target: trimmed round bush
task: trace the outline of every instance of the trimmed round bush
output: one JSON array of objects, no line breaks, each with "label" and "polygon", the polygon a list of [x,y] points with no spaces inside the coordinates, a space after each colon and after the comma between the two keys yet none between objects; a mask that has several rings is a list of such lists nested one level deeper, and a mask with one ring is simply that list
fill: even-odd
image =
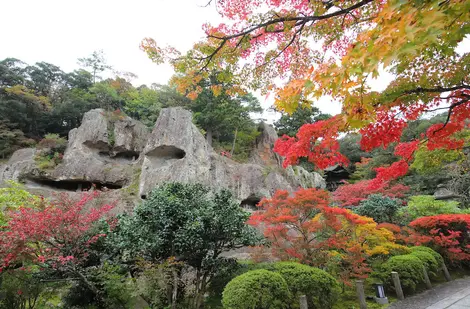
[{"label": "trimmed round bush", "polygon": [[439,265],[434,256],[431,254],[427,252],[423,251],[415,251],[410,254],[417,257],[421,260],[421,261],[425,267],[429,274],[436,275],[437,270],[438,272]]},{"label": "trimmed round bush", "polygon": [[426,252],[432,255],[436,260],[439,265],[440,266],[443,262],[443,258],[439,253],[432,249],[428,247],[424,246],[416,246],[410,248],[411,252],[415,252],[419,251],[422,252]]},{"label": "trimmed round bush", "polygon": [[231,280],[224,289],[222,300],[223,307],[226,309],[285,309],[289,308],[291,297],[287,284],[283,277],[278,273],[273,272],[266,270],[254,270],[243,274]]},{"label": "trimmed round bush", "polygon": [[335,278],[323,270],[294,262],[279,262],[274,264],[274,271],[278,272],[286,281],[293,298],[291,305],[292,309],[300,308],[299,299],[300,295],[306,295],[309,307],[310,308],[322,308],[327,309],[332,308],[338,297],[340,290],[339,284]]},{"label": "trimmed round bush", "polygon": [[423,262],[417,256],[410,254],[406,254],[408,255],[403,255],[391,257],[390,259],[381,266],[380,273],[380,277],[387,285],[393,289],[393,284],[391,276],[391,272],[394,271],[398,273],[399,275],[402,287],[406,291],[411,292],[415,291],[418,285],[424,281],[423,268]]}]

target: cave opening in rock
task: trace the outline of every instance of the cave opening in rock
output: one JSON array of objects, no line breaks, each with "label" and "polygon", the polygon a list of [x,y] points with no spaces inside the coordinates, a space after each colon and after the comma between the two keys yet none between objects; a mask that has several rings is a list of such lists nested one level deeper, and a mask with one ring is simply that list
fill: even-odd
[{"label": "cave opening in rock", "polygon": [[257,206],[261,200],[261,198],[254,196],[249,196],[249,197],[241,201],[241,202],[240,206],[246,210],[251,211],[256,211],[260,209]]},{"label": "cave opening in rock", "polygon": [[108,159],[120,160],[127,161],[134,161],[138,159],[140,154],[139,152],[131,151],[129,151],[119,152],[115,154],[111,153],[108,151],[101,151],[103,152],[99,152],[99,156]]},{"label": "cave opening in rock", "polygon": [[27,179],[25,185],[31,188],[46,188],[61,191],[74,191],[72,192],[88,191],[94,188],[94,190],[106,191],[109,190],[121,189],[122,185],[111,183],[95,182],[79,180],[60,180],[58,181],[46,179]]},{"label": "cave opening in rock", "polygon": [[186,152],[183,150],[177,147],[168,145],[164,145],[158,147],[151,151],[146,154],[149,157],[154,157],[166,159],[182,159],[186,156]]},{"label": "cave opening in rock", "polygon": [[147,200],[147,195],[143,194],[142,196],[141,194],[141,199],[145,200],[146,198]]}]

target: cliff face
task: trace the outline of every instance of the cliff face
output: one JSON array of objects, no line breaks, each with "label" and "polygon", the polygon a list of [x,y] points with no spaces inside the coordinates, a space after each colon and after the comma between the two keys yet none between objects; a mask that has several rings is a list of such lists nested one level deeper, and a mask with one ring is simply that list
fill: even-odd
[{"label": "cliff face", "polygon": [[8,162],[0,167],[0,183],[8,179],[19,180],[25,183],[26,187],[35,193],[47,195],[57,191],[67,191],[75,193],[93,187],[104,191],[103,198],[118,201],[118,211],[129,210],[155,186],[167,182],[199,182],[214,188],[229,188],[243,205],[254,206],[262,197],[271,196],[277,189],[294,190],[300,187],[325,187],[325,182],[319,174],[309,173],[301,167],[282,169],[280,165],[281,160],[272,150],[273,144],[277,136],[273,128],[265,124],[260,125],[260,134],[249,164],[241,164],[215,153],[192,122],[192,116],[190,112],[180,108],[171,108],[162,110],[152,132],[148,132],[144,125],[128,117],[113,117],[98,108],[85,113],[81,127],[70,130],[68,143],[62,163],[52,170],[40,170],[35,163],[35,149],[22,149],[15,152]]}]

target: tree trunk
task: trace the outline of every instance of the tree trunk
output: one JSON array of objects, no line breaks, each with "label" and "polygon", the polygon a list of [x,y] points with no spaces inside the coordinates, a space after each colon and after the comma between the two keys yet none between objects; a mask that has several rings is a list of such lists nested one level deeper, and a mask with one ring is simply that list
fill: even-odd
[{"label": "tree trunk", "polygon": [[238,126],[235,131],[234,138],[231,151],[230,154],[232,157],[233,155],[236,143],[236,141],[238,133]]},{"label": "tree trunk", "polygon": [[173,272],[173,287],[172,298],[171,307],[172,309],[176,309],[177,307],[177,303],[178,285],[178,274],[176,268],[174,268],[172,272]]},{"label": "tree trunk", "polygon": [[208,144],[212,147],[212,141],[213,137],[212,139],[213,134],[212,129],[208,129],[206,132],[206,140]]}]

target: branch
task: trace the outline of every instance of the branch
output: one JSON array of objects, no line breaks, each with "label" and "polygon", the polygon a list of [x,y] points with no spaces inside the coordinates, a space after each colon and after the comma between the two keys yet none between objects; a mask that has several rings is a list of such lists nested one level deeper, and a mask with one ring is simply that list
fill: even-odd
[{"label": "branch", "polygon": [[[336,11],[328,14],[317,16],[306,16],[284,17],[275,18],[271,20],[250,27],[240,32],[231,35],[221,36],[223,37],[208,34],[207,38],[212,38],[220,41],[219,45],[212,53],[205,57],[199,58],[200,61],[207,60],[206,64],[203,66],[202,70],[206,68],[214,57],[225,45],[229,41],[236,38],[244,37],[248,35],[257,30],[265,28],[272,25],[289,22],[296,22],[294,27],[302,27],[309,22],[313,23],[317,21],[324,20],[347,14],[354,10],[366,5],[374,1],[375,0],[363,0],[347,8]],[[283,32],[285,29],[278,29],[266,33],[270,33]],[[252,38],[257,38],[263,34],[260,34]],[[212,1],[210,0],[208,4]]]}]

